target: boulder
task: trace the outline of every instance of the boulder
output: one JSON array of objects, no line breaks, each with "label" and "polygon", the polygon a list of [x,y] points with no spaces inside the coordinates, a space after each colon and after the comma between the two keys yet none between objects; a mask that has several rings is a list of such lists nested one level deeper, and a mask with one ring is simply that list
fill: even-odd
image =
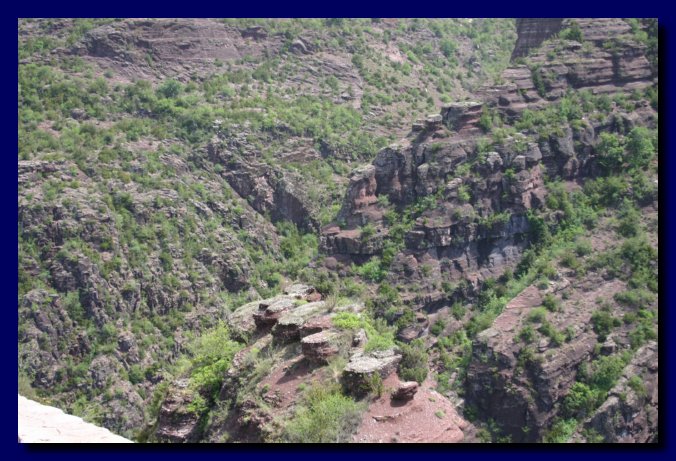
[{"label": "boulder", "polygon": [[332,321],[332,317],[328,315],[312,318],[303,324],[300,330],[300,334],[301,338],[329,329],[333,326]]},{"label": "boulder", "polygon": [[301,340],[301,329],[305,323],[312,317],[318,315],[324,308],[325,304],[323,301],[298,305],[293,305],[280,316],[272,331],[273,338],[282,343]]},{"label": "boulder", "polygon": [[346,391],[356,396],[362,396],[367,394],[370,389],[370,382],[375,374],[379,374],[382,379],[387,378],[391,373],[395,371],[402,357],[396,348],[392,348],[384,351],[374,351],[367,353],[360,351],[352,355],[342,375],[342,382]]},{"label": "boulder", "polygon": [[391,394],[392,400],[396,400],[405,401],[411,400],[419,389],[419,384],[415,381],[408,381],[406,382],[400,382],[395,390]]},{"label": "boulder", "polygon": [[301,343],[302,353],[310,362],[323,364],[327,363],[329,358],[339,353],[340,348],[339,345],[341,335],[334,331],[322,331],[302,338]]},{"label": "boulder", "polygon": [[353,335],[352,344],[353,347],[361,347],[363,348],[366,344],[368,340],[368,338],[365,330],[363,328],[361,329],[360,329]]},{"label": "boulder", "polygon": [[252,315],[257,328],[260,329],[265,329],[273,326],[277,323],[284,313],[294,307],[294,299],[287,296],[280,296],[267,300],[259,302],[258,310]]}]

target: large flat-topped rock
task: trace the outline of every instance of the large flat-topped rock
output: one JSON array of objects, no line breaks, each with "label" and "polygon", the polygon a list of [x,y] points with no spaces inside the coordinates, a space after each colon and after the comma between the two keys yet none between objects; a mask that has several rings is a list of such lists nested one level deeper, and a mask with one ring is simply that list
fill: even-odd
[{"label": "large flat-topped rock", "polygon": [[35,402],[19,395],[18,400],[18,441],[22,443],[134,443],[129,440],[114,434],[108,430],[86,422],[79,417],[65,414],[62,410]]}]

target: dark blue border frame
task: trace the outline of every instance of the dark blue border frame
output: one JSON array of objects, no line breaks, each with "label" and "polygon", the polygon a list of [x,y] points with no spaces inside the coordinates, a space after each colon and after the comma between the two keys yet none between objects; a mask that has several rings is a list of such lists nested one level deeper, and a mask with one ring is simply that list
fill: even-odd
[{"label": "dark blue border frame", "polygon": [[7,63],[3,74],[6,103],[3,111],[5,138],[18,145],[16,104],[18,91],[17,74],[13,63],[18,61],[17,44],[17,17],[158,17],[261,17],[485,17],[660,17],[660,179],[660,202],[662,209],[660,216],[660,352],[661,382],[660,437],[662,441],[658,447],[636,446],[547,446],[543,445],[395,446],[304,447],[294,446],[210,446],[176,447],[136,446],[132,448],[114,447],[26,447],[17,444],[14,429],[16,351],[17,346],[16,311],[18,274],[17,266],[18,181],[14,153],[7,153],[2,157],[4,165],[1,169],[2,211],[2,275],[1,279],[5,302],[2,340],[8,363],[1,384],[6,411],[1,421],[4,427],[3,438],[12,447],[3,454],[8,457],[54,457],[68,459],[99,457],[116,458],[160,456],[164,459],[184,459],[193,453],[202,452],[208,456],[218,456],[221,450],[224,456],[297,459],[299,455],[343,460],[354,456],[411,459],[419,453],[431,457],[474,457],[524,459],[595,457],[607,455],[618,461],[624,459],[635,461],[638,457],[673,458],[676,453],[673,428],[674,400],[668,394],[674,368],[674,342],[672,338],[674,315],[669,313],[673,297],[672,271],[668,262],[673,261],[673,245],[669,240],[675,218],[670,204],[674,195],[676,171],[668,148],[674,127],[668,111],[676,102],[670,87],[673,77],[672,62],[676,53],[671,29],[675,26],[668,7],[653,0],[631,3],[600,1],[537,2],[530,0],[518,2],[436,2],[396,4],[392,2],[363,2],[345,1],[335,4],[270,2],[213,3],[209,5],[183,4],[179,6],[156,2],[131,2],[124,0],[109,4],[66,4],[62,2],[9,4],[11,16],[3,17],[2,62]]}]

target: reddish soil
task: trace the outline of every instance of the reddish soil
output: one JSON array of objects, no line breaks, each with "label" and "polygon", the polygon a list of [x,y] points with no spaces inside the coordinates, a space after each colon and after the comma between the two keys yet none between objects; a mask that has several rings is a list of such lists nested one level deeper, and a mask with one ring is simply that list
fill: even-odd
[{"label": "reddish soil", "polygon": [[277,408],[287,408],[293,405],[297,401],[298,395],[298,388],[300,384],[310,385],[312,381],[316,381],[319,377],[315,375],[316,368],[309,364],[307,360],[301,355],[283,362],[258,384],[260,389],[268,385],[269,391],[265,394],[273,399]]},{"label": "reddish soil", "polygon": [[454,406],[447,398],[433,390],[435,383],[430,377],[422,384],[412,400],[405,402],[398,402],[390,400],[390,392],[398,385],[399,379],[393,372],[384,382],[385,391],[381,397],[370,404],[368,409],[363,416],[362,423],[358,431],[352,439],[356,442],[378,443],[401,442],[441,442],[450,443],[461,442],[465,439],[463,431],[470,425],[456,411]]}]

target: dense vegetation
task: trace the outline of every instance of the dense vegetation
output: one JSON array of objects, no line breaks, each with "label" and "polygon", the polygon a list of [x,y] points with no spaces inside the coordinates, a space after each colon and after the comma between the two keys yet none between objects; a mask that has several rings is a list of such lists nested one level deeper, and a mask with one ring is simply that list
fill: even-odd
[{"label": "dense vegetation", "polygon": [[[311,284],[325,297],[333,327],[344,335],[365,331],[364,353],[396,349],[403,355],[397,374],[404,381],[431,382],[445,395],[462,397],[475,342],[511,301],[530,284],[544,290],[562,276],[579,283],[590,273],[621,282],[623,290],[595,302],[590,326],[599,343],[590,363],[579,368],[575,382],[542,441],[566,442],[604,401],[638,348],[657,338],[657,221],[642,215],[657,199],[657,130],[633,125],[617,116],[650,105],[657,111],[657,88],[607,94],[569,90],[554,102],[509,118],[486,105],[480,117],[478,146],[449,175],[467,180],[457,190],[457,206],[450,218],[474,224],[487,234],[510,223],[511,210],[476,214],[476,188],[490,153],[507,145],[516,153],[571,131],[576,136],[592,130],[591,121],[604,125],[580,182],[552,174],[546,177],[547,197],[541,209],[527,211],[529,245],[516,267],[472,286],[465,280],[441,279],[439,284],[448,312],[429,326],[429,337],[405,341],[401,335],[418,323],[416,305],[429,287],[422,282],[393,284],[391,276],[409,232],[435,210],[445,210],[443,187],[405,206],[394,206],[384,194],[378,197],[387,233],[368,222],[359,228],[361,243],[382,239],[382,250],[336,272],[325,269],[316,231],[259,211],[257,198],[237,191],[227,173],[243,165],[269,168],[272,181],[299,177],[320,225],[336,222],[352,166],[372,161],[380,149],[407,134],[413,121],[439,111],[440,104],[465,100],[486,83],[502,83],[500,73],[507,65],[515,37],[513,20],[375,19],[223,20],[224,27],[261,27],[283,43],[280,53],[214,63],[215,71],[178,78],[128,79],[78,56],[59,54],[58,48],[76,45],[90,29],[119,21],[82,19],[70,21],[63,32],[48,34],[54,20],[26,21],[19,42],[19,168],[38,173],[19,190],[19,338],[32,338],[31,322],[56,304],[65,314],[52,321],[61,336],[58,342],[20,343],[19,392],[46,401],[139,440],[152,440],[160,404],[173,378],[186,378],[187,411],[197,416],[202,427],[223,425],[229,408],[247,399],[267,408],[266,393],[257,387],[280,359],[298,351],[275,344],[264,350],[248,349],[236,397],[219,403],[219,392],[236,353],[252,345],[255,338],[237,336],[221,320],[248,301],[275,296],[294,280]],[[384,393],[382,380],[375,374],[366,401],[356,401],[336,382],[347,356],[344,347],[315,385],[300,389],[293,411],[275,420],[267,440],[297,442],[348,442],[368,402]],[[561,348],[576,335],[572,327],[557,329],[555,319],[571,290],[559,295],[546,294],[517,333],[519,367],[524,370],[536,360],[536,345]],[[316,52],[331,55],[356,73],[339,79],[328,68],[309,69],[292,48],[298,39]],[[124,417],[109,417],[106,410],[127,401],[139,402],[143,419],[132,431]],[[656,29],[631,21],[633,38],[646,45],[652,64],[657,67]],[[49,387],[34,365],[36,348],[56,357]],[[601,356],[600,346],[617,331],[630,338],[626,350]],[[483,440],[508,441],[494,421],[475,421]],[[225,140],[228,161],[214,160],[209,151],[213,139]],[[119,359],[119,348],[132,335],[139,357]],[[540,96],[547,92],[541,72],[525,58]],[[575,23],[555,38],[583,42],[581,30]],[[638,376],[628,385],[637,392],[646,391]],[[514,169],[504,171],[505,185],[516,179]],[[613,241],[599,250],[594,235]],[[294,83],[311,74],[310,89]],[[431,274],[430,265],[419,265],[423,280]],[[112,372],[102,378],[92,371],[104,367]],[[441,142],[430,145],[432,155],[443,147]],[[366,306],[359,313],[345,306]],[[87,345],[73,352],[72,343]],[[474,420],[472,407],[464,415]]]}]

